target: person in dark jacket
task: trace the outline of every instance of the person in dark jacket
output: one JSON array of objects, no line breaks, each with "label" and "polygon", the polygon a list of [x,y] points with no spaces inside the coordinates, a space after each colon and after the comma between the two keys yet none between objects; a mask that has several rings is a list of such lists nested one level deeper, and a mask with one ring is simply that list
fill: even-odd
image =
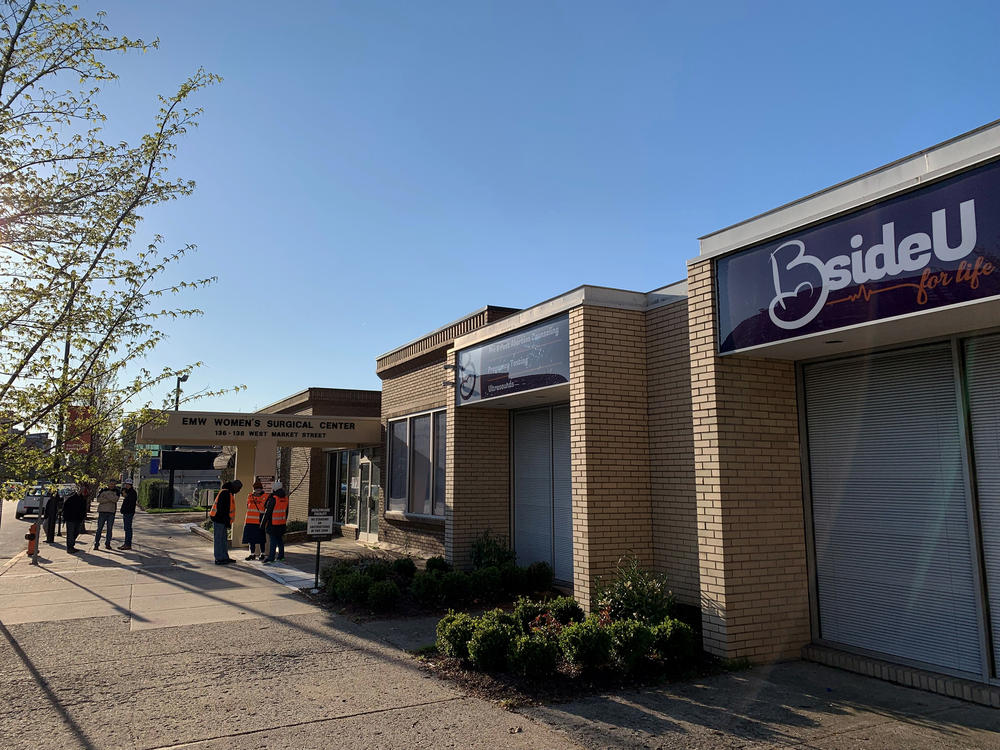
[{"label": "person in dark jacket", "polygon": [[43,514],[44,521],[43,526],[45,533],[47,544],[53,544],[54,540],[57,521],[60,509],[60,498],[58,492],[52,490],[45,499]]},{"label": "person in dark jacket", "polygon": [[132,549],[133,527],[134,516],[136,511],[137,499],[137,494],[131,481],[126,481],[123,485],[122,500],[120,510],[122,515],[124,532],[124,544],[117,549],[125,551]]},{"label": "person in dark jacket", "polygon": [[76,540],[82,528],[87,508],[87,488],[78,485],[76,490],[65,500],[63,508],[63,516],[65,524],[66,544],[67,552],[74,555],[77,551],[75,544]]},{"label": "person in dark jacket", "polygon": [[271,496],[270,494],[266,502],[264,515],[261,521],[261,527],[266,530],[269,541],[268,557],[264,560],[264,564],[270,564],[276,560],[284,560],[284,543],[283,539],[287,522],[289,506],[289,499],[280,481],[275,481]]},{"label": "person in dark jacket", "polygon": [[235,519],[236,509],[236,495],[242,488],[242,483],[239,479],[224,483],[218,494],[209,514],[213,521],[215,564],[220,565],[231,563],[235,561],[229,556],[228,531]]}]

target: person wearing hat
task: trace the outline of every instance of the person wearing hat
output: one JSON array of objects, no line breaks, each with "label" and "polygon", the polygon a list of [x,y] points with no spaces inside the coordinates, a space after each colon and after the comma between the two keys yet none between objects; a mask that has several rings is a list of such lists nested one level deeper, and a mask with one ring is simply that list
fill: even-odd
[{"label": "person wearing hat", "polygon": [[134,488],[131,480],[126,480],[123,485],[122,500],[120,510],[122,516],[124,532],[124,544],[117,549],[125,551],[132,549],[133,527],[134,516],[136,511],[137,499],[137,494]]},{"label": "person wearing hat", "polygon": [[229,547],[228,532],[235,519],[236,511],[236,495],[243,487],[241,480],[233,480],[223,484],[221,489],[217,495],[209,514],[213,521],[213,531],[215,564],[222,565],[234,562],[228,551]]},{"label": "person wearing hat", "polygon": [[[248,495],[246,516],[243,530],[242,543],[248,545],[250,554],[245,558],[249,560],[264,560],[266,548],[265,534],[260,522],[265,510],[265,505],[269,497],[264,491],[262,483],[257,479],[253,485],[253,491]],[[256,550],[258,546],[260,549],[259,556]]]},{"label": "person wearing hat", "polygon": [[289,499],[280,481],[275,481],[271,495],[267,499],[265,506],[265,512],[261,522],[261,527],[266,531],[269,541],[269,552],[263,564],[270,564],[276,560],[284,560],[284,535],[287,522],[289,506]]}]

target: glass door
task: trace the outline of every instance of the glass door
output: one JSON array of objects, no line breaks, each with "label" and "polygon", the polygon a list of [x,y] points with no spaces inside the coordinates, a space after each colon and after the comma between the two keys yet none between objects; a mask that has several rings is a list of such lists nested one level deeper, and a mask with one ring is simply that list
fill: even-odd
[{"label": "glass door", "polygon": [[354,525],[358,524],[359,518],[358,508],[360,496],[360,451],[352,451],[349,455],[348,493],[347,510],[347,523]]},{"label": "glass door", "polygon": [[359,532],[365,534],[369,532],[370,514],[370,505],[369,501],[370,491],[370,464],[366,461],[360,464],[360,486],[359,509]]}]

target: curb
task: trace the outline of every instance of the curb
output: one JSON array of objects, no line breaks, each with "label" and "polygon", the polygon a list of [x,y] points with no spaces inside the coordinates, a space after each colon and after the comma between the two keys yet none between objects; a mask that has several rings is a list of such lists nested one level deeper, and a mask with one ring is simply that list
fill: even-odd
[{"label": "curb", "polygon": [[0,567],[0,576],[4,575],[3,574],[23,557],[27,556],[27,550],[22,550],[21,552],[15,555]]}]

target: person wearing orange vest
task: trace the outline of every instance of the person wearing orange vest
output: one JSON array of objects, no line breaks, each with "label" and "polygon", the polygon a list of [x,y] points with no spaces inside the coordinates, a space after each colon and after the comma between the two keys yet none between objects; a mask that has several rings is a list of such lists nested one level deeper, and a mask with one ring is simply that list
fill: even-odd
[{"label": "person wearing orange vest", "polygon": [[241,480],[235,480],[224,484],[217,495],[209,514],[213,521],[215,564],[220,565],[231,563],[235,561],[229,556],[228,531],[235,519],[236,511],[235,496],[243,486]]},{"label": "person wearing orange vest", "polygon": [[284,560],[284,546],[283,539],[287,522],[289,505],[289,499],[280,481],[275,481],[272,493],[268,498],[265,505],[265,513],[260,525],[266,530],[269,540],[269,553],[263,564],[270,564],[276,560]]},{"label": "person wearing orange vest", "polygon": [[[247,496],[247,510],[242,539],[242,543],[248,545],[250,553],[245,560],[265,559],[266,540],[264,530],[261,526],[261,521],[263,517],[268,496],[264,491],[262,483],[258,480],[253,483],[253,492]],[[256,547],[260,548],[259,557],[256,551]]]}]

